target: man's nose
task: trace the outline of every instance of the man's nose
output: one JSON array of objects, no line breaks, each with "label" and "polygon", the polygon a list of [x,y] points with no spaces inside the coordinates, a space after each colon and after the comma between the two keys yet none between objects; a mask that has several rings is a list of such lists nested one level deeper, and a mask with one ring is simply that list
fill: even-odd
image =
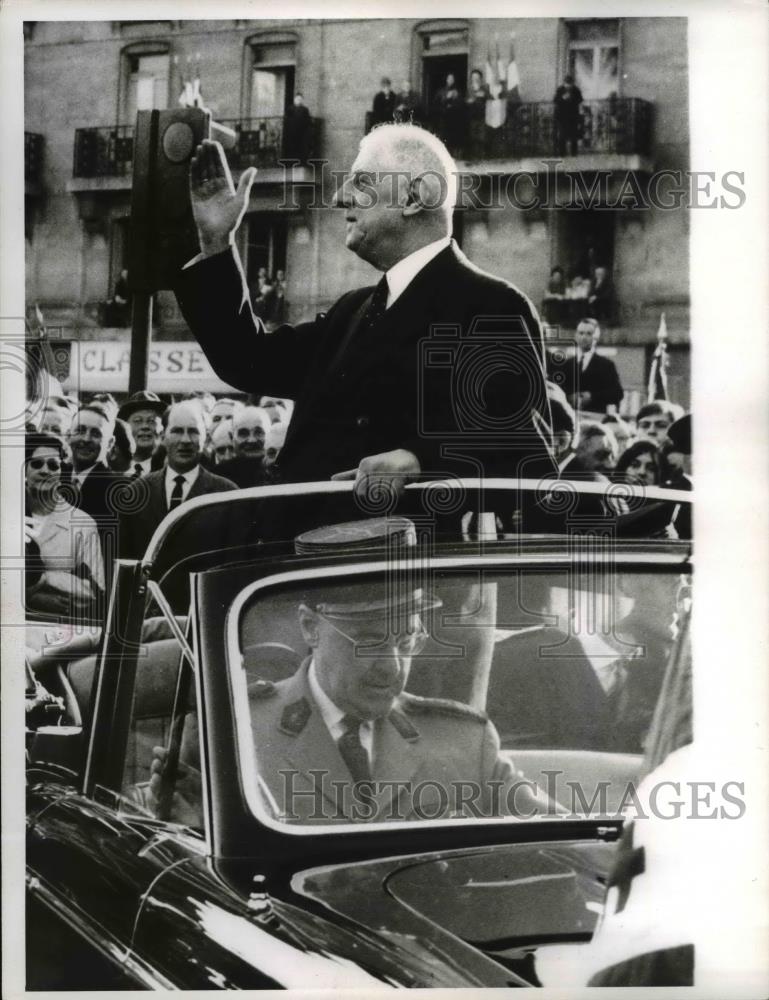
[{"label": "man's nose", "polygon": [[352,191],[349,177],[347,177],[337,189],[333,199],[333,206],[339,208],[347,208],[353,205]]}]

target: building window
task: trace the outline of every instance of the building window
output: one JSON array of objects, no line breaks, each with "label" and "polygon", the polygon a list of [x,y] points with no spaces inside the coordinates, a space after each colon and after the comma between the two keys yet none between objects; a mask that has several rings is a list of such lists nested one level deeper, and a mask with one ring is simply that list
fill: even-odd
[{"label": "building window", "polygon": [[291,38],[273,36],[258,36],[249,43],[247,50],[250,56],[250,78],[248,90],[250,99],[247,117],[253,118],[264,118],[283,117],[293,102],[295,81],[296,49],[296,41]]},{"label": "building window", "polygon": [[594,19],[596,20],[570,22],[567,26],[569,34],[567,72],[572,75],[585,100],[602,100],[619,95],[620,85],[619,63],[620,55],[620,40],[619,21],[610,19]]},{"label": "building window", "polygon": [[121,94],[119,100],[118,116],[121,122],[131,126],[135,124],[137,111],[163,109],[169,106],[170,63],[169,44],[161,41],[134,43],[122,52]]},{"label": "building window", "polygon": [[246,255],[246,267],[247,283],[254,301],[258,294],[258,279],[260,269],[265,269],[268,277],[274,278],[277,272],[286,270],[287,224],[285,214],[275,212],[256,212],[248,216]]},{"label": "building window", "polygon": [[447,79],[451,76],[454,80],[453,86],[459,93],[462,102],[467,90],[469,34],[468,28],[462,24],[436,23],[432,25],[423,25],[416,29],[419,41],[422,99],[424,106],[429,114],[436,110],[439,93],[447,87]]}]

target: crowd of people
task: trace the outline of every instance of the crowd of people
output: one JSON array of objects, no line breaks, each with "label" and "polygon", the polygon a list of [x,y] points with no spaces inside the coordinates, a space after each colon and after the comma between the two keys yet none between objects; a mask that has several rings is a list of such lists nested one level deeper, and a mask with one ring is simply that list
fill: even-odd
[{"label": "crowd of people", "polygon": [[119,405],[110,393],[96,393],[86,400],[62,393],[29,402],[25,448],[26,600],[31,611],[81,615],[101,606],[115,557],[141,558],[154,531],[167,513],[194,496],[277,482],[279,477],[277,461],[293,411],[292,401],[270,397],[242,400],[199,391],[169,405],[151,391],[140,391]]},{"label": "crowd of people", "polygon": [[258,268],[256,279],[251,290],[252,308],[269,329],[273,328],[286,320],[287,316],[286,295],[286,279],[285,270],[277,268],[272,276],[266,267],[262,266]]}]

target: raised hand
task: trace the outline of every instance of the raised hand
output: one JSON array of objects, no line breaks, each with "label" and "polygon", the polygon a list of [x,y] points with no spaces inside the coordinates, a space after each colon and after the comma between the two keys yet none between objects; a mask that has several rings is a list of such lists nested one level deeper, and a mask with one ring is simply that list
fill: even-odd
[{"label": "raised hand", "polygon": [[332,475],[331,479],[336,481],[347,480],[355,480],[354,492],[363,503],[374,504],[389,497],[396,498],[400,496],[406,483],[419,476],[421,470],[419,461],[413,453],[404,449],[397,449],[392,451],[362,458],[357,469],[346,470]]},{"label": "raised hand", "polygon": [[256,168],[248,168],[241,176],[236,190],[221,144],[205,139],[198,147],[190,165],[190,192],[193,215],[197,226],[201,250],[204,256],[211,256],[224,250],[232,244],[235,232],[246,210],[251,185],[256,175]]}]

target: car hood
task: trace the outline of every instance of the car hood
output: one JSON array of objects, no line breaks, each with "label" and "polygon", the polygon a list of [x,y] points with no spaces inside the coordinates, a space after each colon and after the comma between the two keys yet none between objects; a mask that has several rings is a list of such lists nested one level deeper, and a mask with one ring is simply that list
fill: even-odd
[{"label": "car hood", "polygon": [[410,957],[408,964],[421,971],[413,986],[451,986],[475,984],[487,986],[522,985],[521,975],[530,983],[530,952],[542,943],[587,941],[593,932],[602,903],[607,876],[616,847],[610,844],[567,842],[513,845],[372,861],[305,871],[293,879],[293,890],[375,933],[391,948],[395,946]]}]

